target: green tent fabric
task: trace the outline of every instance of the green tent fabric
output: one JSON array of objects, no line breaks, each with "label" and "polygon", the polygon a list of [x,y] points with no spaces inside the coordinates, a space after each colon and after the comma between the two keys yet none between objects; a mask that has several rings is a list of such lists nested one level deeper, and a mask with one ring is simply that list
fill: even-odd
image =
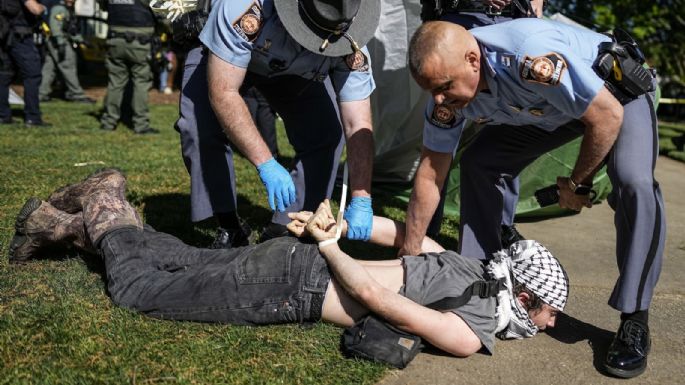
[{"label": "green tent fabric", "polygon": [[[570,174],[578,154],[582,138],[579,138],[540,157],[525,169],[520,176],[520,197],[516,211],[516,218],[524,218],[556,216],[572,212],[562,209],[557,205],[541,208],[535,199],[534,194],[536,190],[556,183],[557,176]],[[468,129],[463,138],[462,145],[452,165],[448,179],[448,187],[445,204],[445,214],[459,220],[460,180],[459,159],[464,149],[476,135],[475,131],[468,132]],[[411,194],[412,186],[385,183],[374,185],[374,192],[391,194],[396,198],[408,203]],[[597,202],[605,198],[611,190],[611,184],[604,167],[594,176],[593,189],[598,193],[594,201]]]},{"label": "green tent fabric", "polygon": [[[543,208],[539,206],[534,196],[534,192],[539,189],[556,183],[557,176],[570,175],[577,156],[582,138],[577,139],[543,155],[526,168],[520,175],[520,196],[516,210],[516,218],[555,216],[572,212],[554,205]],[[458,162],[454,162],[450,174],[445,206],[445,213],[451,216],[459,217],[459,204],[460,176]],[[598,193],[594,201],[597,202],[605,198],[611,190],[611,184],[604,167],[596,175],[593,182],[593,189]]]}]

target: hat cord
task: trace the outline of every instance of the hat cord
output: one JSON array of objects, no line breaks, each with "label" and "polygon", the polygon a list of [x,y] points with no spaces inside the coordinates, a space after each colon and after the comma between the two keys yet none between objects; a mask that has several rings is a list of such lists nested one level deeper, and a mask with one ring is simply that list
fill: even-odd
[{"label": "hat cord", "polygon": [[307,18],[311,22],[318,28],[324,31],[330,32],[328,36],[323,40],[321,45],[319,49],[322,52],[328,47],[329,43],[329,39],[333,36],[339,36],[341,35],[347,39],[350,43],[352,47],[355,52],[360,51],[359,47],[355,40],[347,33],[347,31],[354,21],[356,14],[348,24],[347,22],[343,29],[334,30],[324,27],[320,25],[310,16],[305,8],[299,0],[298,5],[303,12]]}]

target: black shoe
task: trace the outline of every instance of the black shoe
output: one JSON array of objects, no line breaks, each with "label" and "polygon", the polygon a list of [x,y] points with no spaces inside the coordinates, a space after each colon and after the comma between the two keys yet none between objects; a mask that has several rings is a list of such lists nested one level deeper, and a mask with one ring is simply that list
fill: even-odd
[{"label": "black shoe", "polygon": [[77,97],[71,98],[66,98],[66,101],[71,102],[77,103],[92,104],[96,103],[96,100],[93,99],[84,95],[84,96]]},{"label": "black shoe", "polygon": [[26,120],[23,124],[27,127],[40,127],[45,128],[50,127],[53,125],[42,120]]},{"label": "black shoe", "polygon": [[9,118],[1,119],[0,120],[0,124],[6,125],[10,125],[15,123],[15,121],[11,118],[13,117],[7,117]]},{"label": "black shoe", "polygon": [[264,229],[260,236],[259,242],[264,242],[271,239],[289,235],[289,232],[285,225],[280,224],[272,222]]},{"label": "black shoe", "polygon": [[501,233],[501,243],[503,249],[507,249],[513,244],[519,241],[527,239],[520,234],[514,225],[508,226],[502,224]]},{"label": "black shoe", "polygon": [[628,319],[623,321],[610,346],[607,355],[604,365],[607,371],[613,375],[622,378],[630,378],[635,377],[641,374],[645,371],[647,364],[647,358],[651,344],[648,326],[641,322]]},{"label": "black shoe", "polygon": [[249,243],[249,237],[251,232],[250,227],[243,223],[240,228],[230,229],[225,229],[221,227],[218,227],[216,236],[213,242],[209,247],[211,249],[229,249],[233,247],[247,246]]},{"label": "black shoe", "polygon": [[160,131],[154,128],[148,127],[146,128],[141,130],[135,131],[135,134],[143,135],[154,134],[158,134]]}]

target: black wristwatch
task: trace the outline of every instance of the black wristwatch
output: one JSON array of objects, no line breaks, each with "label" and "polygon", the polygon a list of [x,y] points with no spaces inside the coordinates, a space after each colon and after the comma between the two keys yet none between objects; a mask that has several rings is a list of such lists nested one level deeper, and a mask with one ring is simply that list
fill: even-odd
[{"label": "black wristwatch", "polygon": [[593,185],[592,187],[591,183],[590,185],[578,183],[575,183],[571,177],[568,177],[570,189],[577,195],[588,195],[591,193]]}]

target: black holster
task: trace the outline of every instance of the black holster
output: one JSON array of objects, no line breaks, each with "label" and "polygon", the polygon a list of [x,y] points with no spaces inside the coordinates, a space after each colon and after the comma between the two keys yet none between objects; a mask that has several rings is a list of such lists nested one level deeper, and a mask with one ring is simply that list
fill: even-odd
[{"label": "black holster", "polygon": [[598,55],[593,65],[593,69],[599,77],[603,79],[607,88],[624,105],[644,94],[655,90],[654,79],[655,75],[648,69],[643,66],[645,59],[636,42],[625,32],[618,29],[614,35],[610,35],[613,41],[601,43],[598,47]]}]

